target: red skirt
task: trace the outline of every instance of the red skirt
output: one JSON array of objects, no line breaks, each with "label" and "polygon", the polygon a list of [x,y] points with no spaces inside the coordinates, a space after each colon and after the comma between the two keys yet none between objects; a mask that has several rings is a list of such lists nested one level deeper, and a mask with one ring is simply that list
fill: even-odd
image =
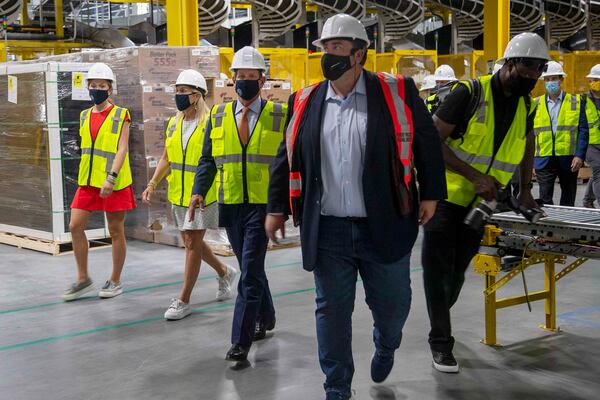
[{"label": "red skirt", "polygon": [[97,211],[112,212],[132,210],[136,208],[136,204],[132,187],[131,185],[123,189],[113,192],[108,198],[100,198],[100,190],[101,189],[89,186],[81,186],[78,188],[71,205],[71,209],[80,209],[88,211]]}]

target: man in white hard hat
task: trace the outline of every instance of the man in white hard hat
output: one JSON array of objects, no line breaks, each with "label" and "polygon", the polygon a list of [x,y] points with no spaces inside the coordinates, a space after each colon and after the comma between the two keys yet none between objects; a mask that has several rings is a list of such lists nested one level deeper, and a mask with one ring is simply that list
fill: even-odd
[{"label": "man in white hard hat", "polygon": [[426,101],[428,110],[433,114],[434,114],[451,90],[452,85],[457,81],[453,68],[449,65],[443,64],[438,67],[434,73],[434,77],[436,85],[434,93],[429,96]]},{"label": "man in white hard hat", "polygon": [[435,77],[432,75],[427,75],[424,79],[419,90],[421,96],[427,104],[427,100],[432,93],[433,90],[435,89],[436,85]]},{"label": "man in white hard hat", "polygon": [[555,61],[549,61],[546,70],[542,76],[547,94],[536,99],[537,109],[534,124],[536,143],[534,164],[539,188],[539,197],[544,204],[553,204],[553,197],[556,178],[559,178],[561,190],[560,206],[574,206],[577,189],[578,170],[583,166],[587,150],[589,133],[585,109],[585,99],[578,95],[565,93],[562,87],[566,74],[561,64]]},{"label": "man in white hard hat", "polygon": [[[266,233],[274,240],[277,229],[283,229],[287,215],[292,214],[295,224],[300,225],[303,262],[305,270],[313,271],[316,285],[316,320],[320,365],[326,377],[324,386],[327,400],[350,399],[354,369],[351,345],[352,315],[358,273],[363,279],[367,302],[373,314],[375,351],[371,364],[371,376],[374,382],[384,382],[393,367],[394,353],[400,344],[403,326],[410,308],[411,294],[409,271],[410,255],[420,223],[426,223],[434,213],[437,201],[446,197],[440,141],[431,119],[412,79],[364,71],[363,67],[370,42],[362,23],[351,15],[339,14],[328,19],[324,25],[321,38],[314,43],[325,52],[321,62],[325,81],[299,91],[290,97],[289,106],[294,110],[288,117],[286,137],[272,166]],[[412,164],[419,171],[413,174]]]},{"label": "man in white hard hat", "polygon": [[276,154],[283,135],[287,106],[262,99],[260,93],[265,81],[266,66],[263,56],[254,48],[248,46],[239,50],[234,56],[231,66],[238,100],[214,106],[206,126],[202,156],[199,163],[189,209],[193,220],[196,206],[202,211],[205,206],[205,198],[217,173],[217,200],[219,204],[219,225],[226,228],[228,237],[241,269],[232,328],[231,347],[225,356],[228,361],[245,362],[252,342],[266,338],[266,331],[273,330],[275,325],[275,312],[264,266],[268,240],[264,227],[269,179],[269,166]]},{"label": "man in white hard hat", "polygon": [[592,169],[592,179],[589,180],[584,200],[584,207],[590,208],[594,208],[594,201],[600,198],[600,63],[592,67],[587,77],[589,81],[590,90],[585,97],[587,97],[586,106],[586,113],[589,130],[589,144],[586,156],[586,161]]},{"label": "man in white hard hat", "polygon": [[517,168],[521,166],[519,199],[528,207],[536,207],[531,192],[530,184],[534,150],[533,120],[535,113],[535,103],[531,102],[530,94],[545,68],[548,57],[548,47],[541,37],[533,33],[524,33],[514,37],[509,43],[501,60],[503,66],[496,74],[484,76],[472,81],[464,81],[454,87],[433,117],[443,142],[444,157],[446,166],[447,200],[440,202],[436,214],[425,227],[422,257],[425,291],[431,327],[429,334],[429,343],[433,358],[433,367],[440,372],[456,373],[460,368],[453,354],[454,339],[451,328],[450,310],[457,300],[464,282],[466,269],[477,252],[483,235],[483,229],[465,223],[465,218],[481,199],[491,201],[497,198],[498,190],[507,186]]}]

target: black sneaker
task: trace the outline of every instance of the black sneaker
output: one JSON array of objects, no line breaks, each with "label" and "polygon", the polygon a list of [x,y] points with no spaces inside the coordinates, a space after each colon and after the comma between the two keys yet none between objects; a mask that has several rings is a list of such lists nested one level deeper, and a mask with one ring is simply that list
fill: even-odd
[{"label": "black sneaker", "polygon": [[459,373],[459,366],[456,360],[451,352],[440,352],[432,350],[433,362],[433,367],[437,370],[441,372],[448,373]]}]

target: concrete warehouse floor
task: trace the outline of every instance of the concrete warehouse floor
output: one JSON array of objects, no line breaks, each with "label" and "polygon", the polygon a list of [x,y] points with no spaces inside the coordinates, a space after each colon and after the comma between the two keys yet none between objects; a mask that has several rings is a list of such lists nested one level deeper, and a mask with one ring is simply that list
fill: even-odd
[{"label": "concrete warehouse floor", "polygon": [[[229,345],[233,302],[215,303],[216,284],[214,272],[204,265],[193,296],[195,313],[182,321],[168,322],[161,318],[171,298],[177,295],[181,284],[184,253],[182,249],[131,241],[123,279],[126,291],[122,296],[107,301],[92,297],[68,304],[61,302],[60,295],[76,274],[72,255],[53,257],[45,254],[0,245],[0,398],[8,400],[35,399],[91,399],[309,400],[325,398],[322,389],[323,376],[318,365],[314,316],[314,283],[311,274],[301,270],[299,248],[269,252],[267,259],[268,274],[277,312],[277,327],[269,338],[254,345],[250,355],[251,367],[235,372],[223,358]],[[600,390],[600,261],[589,262],[558,283],[557,301],[559,333],[546,332],[537,327],[544,320],[544,303],[533,303],[533,312],[529,313],[525,305],[498,311],[498,337],[504,348],[492,348],[479,343],[484,333],[482,292],[484,279],[470,270],[461,297],[453,310],[454,333],[457,340],[455,354],[462,367],[459,375],[446,375],[433,370],[427,343],[428,321],[423,291],[419,239],[412,256],[413,303],[393,372],[383,385],[373,385],[368,374],[373,348],[371,337],[372,320],[359,282],[354,317],[355,388],[357,399],[582,399],[596,399]],[[110,272],[110,248],[90,252],[91,275],[99,287]],[[543,267],[537,266],[527,270],[529,291],[543,288]],[[516,279],[500,291],[500,298],[522,294],[522,280]],[[226,260],[237,265],[232,257]]]}]

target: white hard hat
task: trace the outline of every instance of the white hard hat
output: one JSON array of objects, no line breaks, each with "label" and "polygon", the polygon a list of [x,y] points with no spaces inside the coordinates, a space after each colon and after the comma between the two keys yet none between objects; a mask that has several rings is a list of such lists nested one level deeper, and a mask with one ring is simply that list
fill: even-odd
[{"label": "white hard hat", "polygon": [[444,65],[441,65],[435,70],[434,75],[436,81],[452,81],[457,80],[453,68],[446,64],[442,64]]},{"label": "white hard hat", "polygon": [[230,71],[235,71],[239,69],[252,69],[261,70],[263,73],[266,72],[266,66],[264,58],[260,52],[254,48],[250,46],[245,46],[234,54]]},{"label": "white hard hat", "polygon": [[176,85],[185,85],[194,87],[199,89],[206,94],[208,91],[207,84],[205,79],[201,73],[195,70],[191,69],[186,69],[181,72],[177,78]]},{"label": "white hard hat", "polygon": [[591,68],[590,73],[585,77],[590,78],[600,79],[600,64],[596,64]]},{"label": "white hard hat", "polygon": [[314,41],[313,45],[323,48],[323,42],[332,39],[342,39],[361,40],[365,42],[368,48],[370,44],[364,25],[356,18],[347,14],[340,13],[328,18],[323,27],[320,39]]},{"label": "white hard hat", "polygon": [[562,76],[564,77],[568,75],[563,71],[563,66],[559,63],[555,61],[549,61],[547,64],[547,70],[541,75],[541,79],[542,78],[550,76]]},{"label": "white hard hat", "polygon": [[508,59],[515,58],[528,58],[541,59],[549,61],[550,60],[548,50],[548,46],[542,37],[532,32],[526,32],[518,35],[509,41],[502,58],[497,61],[503,63]]},{"label": "white hard hat", "polygon": [[502,67],[503,65],[503,63],[499,61],[497,61],[494,65],[492,73],[493,74],[497,73]]},{"label": "white hard hat", "polygon": [[424,79],[421,85],[420,91],[430,90],[434,88],[435,88],[436,84],[434,75],[427,75]]},{"label": "white hard hat", "polygon": [[87,74],[86,81],[97,79],[107,80],[115,83],[115,77],[113,72],[109,66],[103,63],[94,63],[90,68]]}]

